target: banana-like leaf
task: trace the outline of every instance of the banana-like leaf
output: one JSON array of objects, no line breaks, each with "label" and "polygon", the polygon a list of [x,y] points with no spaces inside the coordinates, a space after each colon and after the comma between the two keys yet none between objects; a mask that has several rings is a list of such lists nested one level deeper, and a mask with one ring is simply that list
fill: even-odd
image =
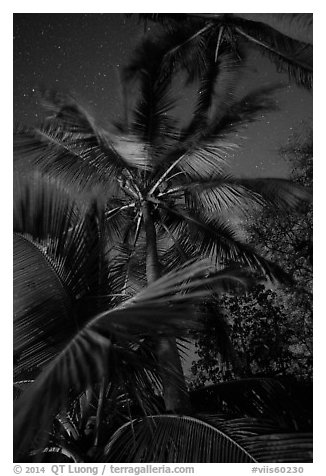
[{"label": "banana-like leaf", "polygon": [[193,322],[189,306],[198,299],[211,294],[213,288],[223,285],[225,281],[235,280],[245,285],[248,281],[244,274],[226,271],[209,275],[207,262],[197,262],[183,267],[177,271],[169,273],[135,296],[114,309],[102,313],[92,318],[63,345],[58,353],[32,384],[16,402],[15,423],[15,449],[17,453],[23,452],[36,436],[45,435],[54,416],[66,404],[71,392],[78,394],[94,383],[100,380],[105,374],[109,378],[111,370],[120,361],[128,368],[129,380],[134,374],[131,369],[155,369],[157,363],[148,361],[148,353],[140,357],[133,348],[134,343],[141,345],[145,336],[181,336],[188,332]]},{"label": "banana-like leaf", "polygon": [[103,216],[100,205],[91,200],[88,205],[86,196],[83,205],[80,197],[74,201],[72,190],[69,197],[65,189],[46,177],[32,175],[31,177],[16,177],[14,193],[14,345],[16,362],[15,369],[23,380],[25,372],[29,373],[33,368],[37,373],[47,361],[57,354],[59,346],[70,336],[89,318],[90,308],[93,312],[99,305],[99,294],[101,303],[109,303],[109,286],[107,280]]},{"label": "banana-like leaf", "polygon": [[14,335],[15,369],[16,374],[27,372],[33,368],[37,368],[40,362],[45,363],[58,352],[56,344],[63,327],[71,326],[75,322],[71,319],[72,309],[71,299],[57,273],[44,253],[40,249],[27,239],[19,235],[14,235]]}]

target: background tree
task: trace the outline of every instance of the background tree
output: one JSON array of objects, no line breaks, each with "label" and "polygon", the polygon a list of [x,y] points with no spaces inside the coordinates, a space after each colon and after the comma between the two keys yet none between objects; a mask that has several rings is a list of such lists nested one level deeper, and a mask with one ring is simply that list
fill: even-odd
[{"label": "background tree", "polygon": [[[297,379],[311,381],[312,377],[312,205],[305,204],[299,214],[294,214],[289,211],[283,215],[267,210],[255,215],[247,224],[247,231],[260,250],[279,263],[293,278],[294,282],[291,286],[270,288],[260,285],[244,295],[238,296],[226,296],[218,301],[219,310],[215,307],[206,313],[206,332],[200,334],[198,345],[199,360],[193,366],[196,384],[202,384],[208,381],[215,382],[240,376],[260,375],[271,376],[291,376]],[[312,130],[302,130],[294,135],[288,145],[281,150],[281,154],[292,165],[292,178],[306,187],[312,188]],[[230,332],[230,340],[226,340],[223,325],[227,325]],[[230,343],[226,350],[221,347],[220,340]],[[233,366],[226,363],[233,360]]]}]

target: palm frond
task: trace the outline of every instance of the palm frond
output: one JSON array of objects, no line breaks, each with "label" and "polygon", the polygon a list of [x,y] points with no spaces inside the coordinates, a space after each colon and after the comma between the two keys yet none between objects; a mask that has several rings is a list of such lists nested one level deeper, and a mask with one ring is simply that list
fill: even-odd
[{"label": "palm frond", "polygon": [[46,119],[46,123],[56,126],[67,132],[79,134],[90,140],[100,139],[102,135],[102,129],[98,127],[95,120],[82,105],[78,103],[77,99],[70,94],[66,94],[56,90],[50,89],[42,89],[39,91],[40,95],[40,101],[48,115]]},{"label": "palm frond", "polygon": [[225,434],[210,424],[192,417],[168,415],[157,415],[142,420],[134,421],[123,426],[112,437],[105,449],[105,461],[116,462],[160,462],[175,463],[180,462],[205,463],[252,462],[256,461],[243,447]]},{"label": "palm frond", "polygon": [[313,71],[313,50],[312,45],[297,41],[280,34],[271,28],[254,23],[247,22],[243,25],[235,26],[235,32],[260,50],[262,54],[268,56],[277,67],[279,71],[284,71],[288,73],[290,79],[294,80],[298,85],[306,87],[308,89],[312,89]]},{"label": "palm frond", "polygon": [[139,135],[130,133],[128,135],[124,135],[116,136],[113,138],[115,150],[121,155],[126,163],[132,168],[140,170],[152,170],[153,166],[149,152],[148,145],[138,138]]},{"label": "palm frond", "polygon": [[258,178],[256,179],[235,179],[234,183],[247,190],[254,193],[256,197],[258,196],[262,197],[263,201],[269,205],[282,209],[288,210],[289,209],[297,209],[305,203],[312,201],[312,191],[306,187],[301,186],[296,183],[289,180],[278,178]]},{"label": "palm frond", "polygon": [[250,454],[256,456],[256,460],[262,463],[267,463],[271,462],[278,463],[296,463],[301,462],[308,463],[312,463],[313,448],[312,433],[280,433],[282,434],[264,435],[248,438],[243,445]]},{"label": "palm frond", "polygon": [[139,257],[139,251],[135,252],[134,246],[125,243],[123,244],[117,244],[114,249],[112,255],[109,272],[109,277],[112,287],[112,292],[117,295],[116,302],[119,302],[127,298],[132,296],[146,286],[147,282],[146,278],[145,257],[142,253]]},{"label": "palm frond", "polygon": [[94,187],[102,186],[110,183],[110,192],[116,193],[118,184],[115,179],[122,174],[123,170],[128,164],[122,160],[110,145],[103,150],[95,142],[91,145],[86,143],[85,136],[67,133],[51,125],[47,125],[34,130],[20,129],[19,133],[14,135],[14,168],[21,173],[28,171],[32,168],[41,170],[54,178],[59,178],[63,183],[74,184],[82,190],[90,191]]},{"label": "palm frond", "polygon": [[[71,299],[50,262],[41,250],[30,241],[19,235],[14,235],[14,350],[16,358],[15,371],[17,375],[24,375],[33,368],[38,368],[40,363],[44,364],[57,353],[56,342],[63,326],[74,323],[71,319],[72,307]],[[41,326],[40,317],[46,322],[46,326]]]},{"label": "palm frond", "polygon": [[197,207],[214,213],[219,212],[219,213],[234,209],[237,213],[244,214],[252,211],[253,206],[258,205],[267,205],[283,210],[296,209],[312,199],[310,191],[305,187],[303,187],[289,180],[278,178],[240,179],[234,178],[229,175],[222,175],[221,173],[219,178],[213,179],[192,181],[188,184],[177,186],[172,188],[166,192],[159,195],[159,197],[171,195],[174,196],[182,196],[183,192],[190,197],[188,199],[193,200]]},{"label": "palm frond", "polygon": [[308,432],[299,432],[293,431],[289,432],[279,427],[272,421],[260,418],[230,418],[211,415],[201,414],[197,417],[211,424],[227,435],[243,447],[257,462],[264,463],[283,463],[298,462],[303,463],[312,462],[312,434]]},{"label": "palm frond", "polygon": [[[222,108],[223,114],[219,112],[220,101],[218,102],[216,112],[204,129],[195,130],[194,127],[198,125],[196,119],[189,128],[193,129],[191,134],[186,133],[187,129],[183,132],[184,136],[178,146],[173,149],[164,156],[162,163],[165,167],[163,174],[165,174],[167,165],[176,170],[183,172],[193,180],[204,179],[211,179],[224,172],[229,154],[240,146],[230,140],[230,135],[255,120],[263,112],[268,112],[274,110],[276,106],[275,101],[270,97],[279,88],[278,84],[266,87],[263,87],[248,94],[239,100],[233,100],[226,98],[222,101]],[[158,175],[161,169],[158,169]]]},{"label": "palm frond", "polygon": [[[290,277],[278,266],[260,255],[240,238],[238,233],[230,221],[225,218],[208,216],[197,211],[186,209],[181,206],[168,207],[164,202],[160,202],[163,209],[170,210],[170,213],[182,219],[185,225],[185,230],[183,234],[183,238],[179,240],[179,245],[192,256],[209,258],[214,266],[222,267],[227,264],[232,263],[247,267],[261,273],[270,280],[277,280],[281,282],[289,284],[291,281]],[[173,245],[167,254],[172,262],[177,259],[178,251]]]},{"label": "palm frond", "polygon": [[126,169],[132,168],[136,165],[126,157],[126,160],[115,150],[113,138],[109,133],[96,124],[95,120],[78,103],[73,97],[51,90],[45,90],[42,94],[47,107],[53,113],[37,128],[31,129],[20,127],[16,129],[14,137],[14,148],[15,166],[21,170],[32,165],[39,167],[54,176],[58,176],[68,183],[75,182],[82,188],[110,184],[110,188],[115,192],[117,183],[115,179],[126,174],[131,175],[132,171]]},{"label": "palm frond", "polygon": [[[288,72],[289,78],[308,89],[312,88],[312,62],[313,58],[312,49],[312,14],[243,14],[194,14],[198,17],[202,17],[202,21],[197,26],[197,33],[210,28],[214,31],[216,36],[221,27],[228,30],[225,40],[231,48],[239,49],[239,44],[244,40],[252,46],[257,47],[273,61],[279,70]],[[175,23],[175,28],[186,29],[189,16]],[[203,54],[209,54],[209,48],[203,44]],[[157,22],[157,17],[152,19]],[[169,21],[169,15],[166,16]]]},{"label": "palm frond", "polygon": [[[182,15],[159,15],[158,17],[163,19],[164,27],[155,37],[151,37],[146,40],[146,53],[148,54],[143,55],[141,48],[138,48],[130,63],[127,71],[128,79],[135,76],[142,69],[148,69],[149,63],[152,63],[151,67],[159,67],[163,78],[171,78],[172,75],[183,69],[187,71],[190,83],[199,78],[207,65],[205,50],[207,42],[211,34],[211,26],[203,23],[201,20],[193,19],[190,21],[182,22],[182,29],[178,20]],[[157,54],[153,61],[149,59],[152,52],[151,47],[156,49]],[[139,16],[144,18],[147,14],[140,14]],[[200,27],[204,25],[204,29]]]},{"label": "palm frond", "polygon": [[[73,200],[64,189],[51,180],[37,176],[31,179],[16,178],[14,198],[14,275],[15,349],[17,361],[16,372],[27,372],[33,368],[38,371],[57,351],[57,346],[80,327],[90,308],[97,309],[99,295],[110,294],[106,278],[105,261],[103,212],[94,201],[87,204],[87,199],[82,206],[80,199]],[[108,298],[101,298],[101,302],[108,302]]]},{"label": "palm frond", "polygon": [[[234,149],[238,148],[237,144],[229,141],[223,136],[217,137],[216,135],[213,140],[211,137],[206,140],[202,138],[199,140],[195,139],[195,144],[182,144],[165,156],[161,163],[161,168],[157,168],[157,173],[158,181],[160,181],[162,176],[165,178],[168,164],[171,172],[177,172],[185,174],[189,178],[194,180],[202,178],[211,178],[215,174],[219,174],[223,172],[227,163],[227,159],[229,155]],[[169,181],[169,174],[165,179]]]},{"label": "palm frond", "polygon": [[313,15],[310,13],[238,13],[233,15],[240,18],[241,18],[250,22],[254,22],[260,24],[265,25],[294,40],[312,45],[313,35],[312,37],[313,31],[312,27],[313,23]]},{"label": "palm frond", "polygon": [[283,87],[278,84],[272,84],[274,85],[265,86],[258,88],[245,95],[239,99],[234,100],[233,102],[223,115],[218,117],[216,121],[212,120],[210,128],[203,138],[206,140],[212,139],[216,135],[218,139],[222,135],[226,136],[227,134],[236,132],[243,127],[259,119],[259,116],[264,113],[268,113],[277,109],[276,103],[272,96],[274,94]]},{"label": "palm frond", "polygon": [[232,52],[227,50],[221,49],[216,60],[212,58],[206,69],[201,76],[199,88],[197,92],[197,100],[193,114],[193,118],[189,125],[183,132],[183,141],[188,140],[195,142],[193,135],[205,136],[206,130],[212,124],[217,124],[234,103],[234,95],[240,72],[240,65],[238,60]]},{"label": "palm frond", "polygon": [[176,120],[169,114],[175,105],[175,100],[171,93],[171,77],[162,74],[161,64],[164,51],[165,45],[156,39],[146,38],[135,51],[134,57],[124,72],[124,80],[127,84],[136,79],[139,83],[138,98],[133,114],[134,118],[130,125],[131,130],[147,148],[152,158],[158,156],[169,148],[169,144],[175,142],[178,137],[178,131],[176,128]]},{"label": "palm frond", "polygon": [[201,29],[198,22],[187,22],[181,29],[179,23],[170,24],[165,26],[165,32],[163,39],[167,44],[166,51],[162,60],[162,72],[169,76],[183,70],[187,72],[186,84],[192,83],[201,78],[203,74],[207,69],[208,65],[208,58],[206,52],[213,27],[213,24],[205,24]]}]

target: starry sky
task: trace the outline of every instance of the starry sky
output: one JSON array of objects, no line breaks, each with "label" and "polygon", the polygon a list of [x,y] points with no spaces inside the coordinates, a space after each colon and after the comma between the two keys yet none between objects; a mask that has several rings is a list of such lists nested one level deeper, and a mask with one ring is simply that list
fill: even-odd
[{"label": "starry sky", "polygon": [[[144,24],[138,22],[136,16],[128,18],[123,14],[98,13],[90,14],[36,13],[22,14],[14,13],[14,120],[28,125],[36,124],[42,115],[42,110],[37,100],[37,87],[42,86],[73,93],[97,120],[102,125],[107,125],[121,114],[121,99],[119,83],[120,70],[127,62],[135,46],[144,34]],[[286,74],[277,72],[275,66],[255,50],[248,55],[248,62],[241,81],[241,88],[246,92],[263,85],[281,83],[283,87],[275,96],[279,110],[262,116],[259,121],[252,124],[240,135],[246,139],[241,139],[237,136],[231,139],[242,146],[230,158],[231,170],[237,175],[286,177],[289,173],[288,164],[278,156],[278,149],[286,144],[292,133],[303,123],[312,124],[312,93],[289,82]],[[147,30],[155,29],[155,25],[148,23]],[[185,96],[183,104],[189,99]]]}]

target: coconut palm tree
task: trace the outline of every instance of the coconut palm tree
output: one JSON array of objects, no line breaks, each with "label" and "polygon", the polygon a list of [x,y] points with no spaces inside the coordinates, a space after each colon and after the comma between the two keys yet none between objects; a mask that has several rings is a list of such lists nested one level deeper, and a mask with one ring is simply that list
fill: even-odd
[{"label": "coconut palm tree", "polygon": [[[107,247],[116,261],[110,272],[117,284],[113,291],[118,295],[131,296],[144,284],[152,284],[167,272],[190,259],[208,258],[217,269],[223,269],[227,263],[237,263],[251,268],[271,279],[285,280],[286,276],[277,266],[262,257],[244,241],[230,217],[250,213],[250,207],[268,203],[281,208],[294,209],[308,198],[308,192],[286,180],[274,178],[262,179],[249,179],[235,178],[224,172],[228,152],[236,146],[228,139],[240,127],[256,119],[257,115],[273,107],[270,96],[274,89],[266,88],[238,99],[234,95],[238,66],[234,53],[226,45],[222,46],[218,60],[201,79],[201,90],[194,108],[193,116],[186,126],[178,127],[173,112],[176,103],[171,93],[171,75],[167,74],[164,62],[171,43],[147,39],[139,47],[124,74],[125,87],[131,88],[133,83],[137,86],[138,100],[125,103],[125,121],[116,125],[115,134],[97,126],[93,118],[72,98],[53,92],[45,91],[43,98],[50,114],[41,127],[33,130],[17,130],[15,145],[15,166],[21,172],[34,166],[65,184],[67,188],[73,185],[82,194],[96,192],[105,204],[105,214]],[[166,411],[191,412],[176,341],[172,337],[157,340],[155,352],[159,363],[163,386]]]},{"label": "coconut palm tree", "polygon": [[[16,177],[14,200],[14,347],[15,413],[14,417],[15,459],[25,458],[29,451],[41,449],[49,440],[49,433],[54,424],[70,435],[78,435],[78,426],[72,425],[67,412],[78,402],[80,420],[87,419],[92,408],[95,419],[95,444],[101,436],[103,413],[108,404],[108,395],[114,404],[110,409],[110,425],[124,407],[125,421],[135,413],[129,402],[138,407],[138,416],[158,413],[157,396],[161,386],[152,340],[174,337],[185,337],[195,323],[192,308],[196,299],[209,295],[219,287],[223,288],[234,282],[245,286],[250,280],[237,269],[209,273],[208,263],[200,262],[185,265],[178,270],[171,272],[131,298],[125,298],[119,305],[113,290],[114,280],[109,270],[106,230],[104,224],[104,209],[98,198],[76,195],[72,201],[72,189],[66,190],[52,179],[33,174]],[[78,451],[69,449],[67,444],[65,454],[78,455]]]},{"label": "coconut palm tree", "polygon": [[278,14],[246,14],[242,13],[232,14],[209,13],[205,14],[139,14],[140,18],[161,23],[171,42],[171,48],[165,59],[167,64],[179,67],[186,67],[192,79],[194,71],[210,62],[209,58],[212,54],[216,61],[222,45],[226,43],[237,52],[238,58],[242,60],[246,58],[245,47],[255,48],[265,55],[276,65],[278,70],[287,72],[290,80],[294,80],[299,85],[309,89],[312,87],[313,58],[312,37],[312,14],[292,14],[288,13]]}]

